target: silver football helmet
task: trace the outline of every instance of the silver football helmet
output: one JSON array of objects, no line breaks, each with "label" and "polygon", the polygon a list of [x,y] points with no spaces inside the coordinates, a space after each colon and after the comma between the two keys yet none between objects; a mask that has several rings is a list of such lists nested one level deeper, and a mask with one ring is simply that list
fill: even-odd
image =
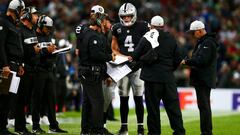
[{"label": "silver football helmet", "polygon": [[[120,23],[125,26],[129,26],[133,25],[136,21],[137,17],[137,13],[136,9],[134,5],[130,3],[125,3],[120,7],[119,11],[118,16],[119,14]],[[123,20],[124,15],[125,16],[132,16],[131,21],[127,22]]]}]

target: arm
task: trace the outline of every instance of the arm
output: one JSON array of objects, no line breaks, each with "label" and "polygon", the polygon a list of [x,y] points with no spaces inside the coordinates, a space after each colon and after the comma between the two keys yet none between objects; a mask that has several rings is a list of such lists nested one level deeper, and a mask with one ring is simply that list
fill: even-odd
[{"label": "arm", "polygon": [[197,56],[193,56],[191,59],[187,59],[185,62],[186,65],[193,66],[203,67],[209,64],[209,63],[211,59],[213,47],[215,46],[213,42],[209,40],[205,41],[202,45],[202,47],[201,47]]},{"label": "arm", "polygon": [[176,70],[180,64],[183,58],[182,59],[182,55],[180,50],[177,44],[176,45],[176,46],[174,50],[174,59],[173,63],[174,61],[173,66],[174,70]]},{"label": "arm", "polygon": [[116,55],[120,55],[121,54],[120,51],[117,39],[115,36],[112,36],[112,43],[111,44],[112,52],[116,54]]},{"label": "arm", "polygon": [[6,25],[4,24],[2,20],[0,20],[0,28],[1,26],[0,32],[0,36],[1,34],[0,39],[0,64],[2,64],[2,70],[3,70],[2,74],[4,77],[8,77],[10,73],[10,68],[8,64],[8,59],[7,57],[5,45],[6,45],[6,39],[8,31],[8,29]]},{"label": "arm", "polygon": [[1,34],[0,39],[0,62],[4,68],[5,67],[8,66],[8,61],[6,51],[6,47],[5,49],[6,43],[6,37],[8,33],[8,29],[6,25],[4,24],[2,20],[0,22],[0,28],[1,26],[0,31],[0,36]]},{"label": "arm", "polygon": [[133,60],[134,60],[138,61],[142,55],[143,55],[150,49],[151,45],[146,39],[147,38],[142,37],[134,51],[131,56],[132,56]]}]

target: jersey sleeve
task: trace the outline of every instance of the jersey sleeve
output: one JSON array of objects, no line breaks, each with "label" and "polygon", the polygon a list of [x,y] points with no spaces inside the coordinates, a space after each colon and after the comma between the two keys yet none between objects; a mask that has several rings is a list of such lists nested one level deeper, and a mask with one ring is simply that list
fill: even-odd
[{"label": "jersey sleeve", "polygon": [[111,29],[112,33],[113,36],[118,37],[118,31],[117,33],[118,25],[119,24],[114,24]]}]

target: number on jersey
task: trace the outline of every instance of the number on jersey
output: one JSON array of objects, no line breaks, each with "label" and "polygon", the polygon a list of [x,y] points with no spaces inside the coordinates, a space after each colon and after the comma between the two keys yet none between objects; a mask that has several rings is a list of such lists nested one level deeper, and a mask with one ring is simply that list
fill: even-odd
[{"label": "number on jersey", "polygon": [[133,52],[134,50],[134,45],[132,40],[132,36],[130,35],[128,35],[125,40],[124,45],[126,47],[128,47],[128,52]]},{"label": "number on jersey", "polygon": [[81,33],[82,25],[80,26],[78,26],[75,31],[77,34]]}]

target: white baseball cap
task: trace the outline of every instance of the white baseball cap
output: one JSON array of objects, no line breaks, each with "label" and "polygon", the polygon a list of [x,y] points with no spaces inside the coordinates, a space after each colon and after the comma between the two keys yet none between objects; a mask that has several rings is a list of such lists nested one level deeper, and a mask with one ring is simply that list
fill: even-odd
[{"label": "white baseball cap", "polygon": [[103,14],[104,12],[104,8],[103,7],[99,5],[96,5],[91,8],[91,13],[95,13],[93,14],[98,13],[99,13]]},{"label": "white baseball cap", "polygon": [[53,20],[49,17],[45,15],[43,15],[39,17],[38,24],[39,27],[45,26],[48,27],[53,27]]},{"label": "white baseball cap", "polygon": [[162,17],[158,15],[156,16],[154,16],[151,20],[151,25],[154,26],[163,26],[164,25],[164,21]]},{"label": "white baseball cap", "polygon": [[45,22],[47,22],[43,25],[49,27],[53,27],[53,21],[50,17],[46,16],[45,18]]},{"label": "white baseball cap", "polygon": [[206,28],[205,27],[205,26],[203,22],[198,20],[193,21],[190,25],[190,27],[189,31],[194,31],[202,29]]},{"label": "white baseball cap", "polygon": [[19,6],[20,7],[23,9],[25,8],[25,3],[21,0],[12,0],[9,4],[8,8],[10,9],[17,10],[18,10]]}]

